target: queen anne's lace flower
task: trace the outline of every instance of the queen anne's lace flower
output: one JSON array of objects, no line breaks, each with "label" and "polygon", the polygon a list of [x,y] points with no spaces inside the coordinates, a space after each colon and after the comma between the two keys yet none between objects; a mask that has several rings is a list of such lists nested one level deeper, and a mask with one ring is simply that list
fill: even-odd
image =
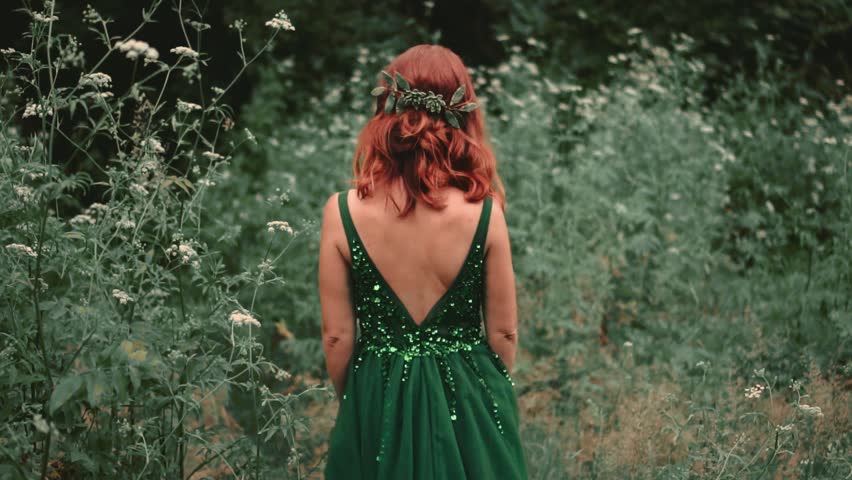
[{"label": "queen anne's lace flower", "polygon": [[182,112],[187,113],[194,110],[200,110],[202,107],[199,105],[194,103],[182,101],[183,100],[177,100],[177,107],[178,111]]},{"label": "queen anne's lace flower", "polygon": [[110,88],[112,80],[110,76],[107,74],[99,72],[94,72],[94,73],[83,75],[80,78],[78,84],[81,86],[91,86],[97,88]]},{"label": "queen anne's lace flower", "polygon": [[283,231],[293,235],[294,231],[287,221],[272,221],[267,223],[268,232],[273,233],[276,231]]},{"label": "queen anne's lace flower", "polygon": [[87,214],[79,214],[69,220],[69,223],[72,225],[84,224],[85,223],[91,224],[95,224],[96,222],[95,218]]},{"label": "queen anne's lace flower", "polygon": [[14,243],[5,246],[5,249],[10,252],[23,256],[37,257],[37,254],[30,246]]},{"label": "queen anne's lace flower", "polygon": [[230,312],[229,319],[233,324],[238,326],[243,325],[251,325],[260,328],[261,326],[260,322],[255,318],[251,314],[237,310]]},{"label": "queen anne's lace flower", "polygon": [[128,39],[127,41],[121,42],[122,41],[116,42],[114,46],[122,52],[125,52],[126,58],[133,60],[138,59],[141,55],[145,60],[145,65],[158,59],[159,55],[158,51],[146,42],[133,39]]},{"label": "queen anne's lace flower", "polygon": [[200,267],[200,261],[197,252],[189,245],[181,243],[182,244],[172,245],[166,250],[166,254],[173,257],[179,257],[182,264],[188,264],[195,268]]},{"label": "queen anne's lace flower", "polygon": [[184,56],[192,58],[198,58],[199,54],[196,51],[189,47],[181,46],[171,48],[170,52],[176,54],[180,56]]},{"label": "queen anne's lace flower", "polygon": [[132,302],[135,300],[128,294],[118,289],[113,289],[112,293],[114,298],[118,299],[121,304],[127,304],[128,302]]},{"label": "queen anne's lace flower", "polygon": [[823,413],[820,407],[816,406],[812,406],[805,404],[801,404],[797,407],[804,413],[809,416],[818,417],[822,417]]},{"label": "queen anne's lace flower", "polygon": [[58,17],[54,15],[50,16],[47,16],[37,12],[33,12],[32,15],[34,20],[38,22],[46,23],[50,23],[58,20],[59,18]]},{"label": "queen anne's lace flower", "polygon": [[265,25],[274,29],[279,30],[294,31],[295,29],[289,18],[285,12],[281,10],[271,19],[266,22],[265,21]]}]

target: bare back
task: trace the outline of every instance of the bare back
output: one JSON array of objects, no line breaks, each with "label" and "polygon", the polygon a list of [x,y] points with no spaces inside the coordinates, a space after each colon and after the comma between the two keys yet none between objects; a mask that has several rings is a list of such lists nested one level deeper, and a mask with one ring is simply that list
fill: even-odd
[{"label": "bare back", "polygon": [[[440,195],[445,195],[446,207],[440,211],[419,203],[412,212],[403,218],[398,218],[396,206],[388,199],[389,194],[401,206],[403,198],[398,193],[387,190],[378,190],[368,198],[358,199],[355,190],[348,190],[348,199],[352,219],[365,248],[383,276],[408,310],[416,323],[420,323],[434,304],[447,290],[458,274],[471,243],[482,208],[482,202],[468,202],[460,190],[448,187]],[[338,247],[347,262],[351,263],[350,251],[343,241]]]}]

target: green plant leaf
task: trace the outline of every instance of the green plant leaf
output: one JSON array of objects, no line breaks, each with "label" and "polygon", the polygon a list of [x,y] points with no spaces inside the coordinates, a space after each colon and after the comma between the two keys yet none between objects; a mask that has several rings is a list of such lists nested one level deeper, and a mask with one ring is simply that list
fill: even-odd
[{"label": "green plant leaf", "polygon": [[455,113],[449,110],[445,110],[444,115],[446,120],[452,127],[456,128],[460,128],[460,124],[459,119]]},{"label": "green plant leaf", "polygon": [[458,103],[463,99],[465,91],[465,86],[466,85],[462,84],[457,89],[452,96],[450,103],[451,106],[456,104]]},{"label": "green plant leaf", "polygon": [[395,90],[396,88],[396,84],[394,78],[387,72],[383,70],[381,72],[386,81],[391,88],[391,89]]},{"label": "green plant leaf", "polygon": [[383,94],[387,89],[383,86],[379,86],[372,89],[371,94],[373,96],[379,96]]},{"label": "green plant leaf", "polygon": [[396,72],[396,81],[398,86],[403,90],[410,90],[410,85],[408,81],[398,72]]},{"label": "green plant leaf", "polygon": [[385,103],[385,113],[389,113],[393,112],[397,100],[395,96],[393,95],[389,95],[386,100]]},{"label": "green plant leaf", "polygon": [[469,112],[474,110],[478,108],[479,106],[477,103],[473,102],[466,104],[459,107],[458,108],[460,111],[465,112]]},{"label": "green plant leaf", "polygon": [[49,400],[49,412],[52,414],[72,397],[78,391],[82,384],[82,376],[74,374],[61,380],[54,389]]}]

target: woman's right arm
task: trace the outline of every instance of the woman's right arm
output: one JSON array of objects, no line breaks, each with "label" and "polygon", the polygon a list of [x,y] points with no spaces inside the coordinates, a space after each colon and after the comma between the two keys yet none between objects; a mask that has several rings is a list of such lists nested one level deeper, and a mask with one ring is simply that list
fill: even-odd
[{"label": "woman's right arm", "polygon": [[485,298],[484,303],[486,331],[489,345],[499,356],[510,372],[512,372],[518,344],[518,326],[515,278],[512,261],[509,235],[504,213],[498,202],[494,200],[486,243],[485,268]]}]

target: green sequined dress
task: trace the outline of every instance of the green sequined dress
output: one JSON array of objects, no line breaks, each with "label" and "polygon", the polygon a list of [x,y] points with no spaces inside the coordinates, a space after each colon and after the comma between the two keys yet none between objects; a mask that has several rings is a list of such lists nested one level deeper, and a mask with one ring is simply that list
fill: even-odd
[{"label": "green sequined dress", "polygon": [[501,359],[488,344],[482,330],[483,268],[484,247],[490,216],[492,197],[486,197],[473,240],[462,268],[450,287],[418,325],[380,273],[366,251],[352,221],[345,191],[338,194],[340,212],[352,258],[350,277],[354,311],[359,330],[336,420],[330,435],[325,475],[327,480],[490,479],[511,480],[528,478],[518,430],[519,414],[513,379]]}]

